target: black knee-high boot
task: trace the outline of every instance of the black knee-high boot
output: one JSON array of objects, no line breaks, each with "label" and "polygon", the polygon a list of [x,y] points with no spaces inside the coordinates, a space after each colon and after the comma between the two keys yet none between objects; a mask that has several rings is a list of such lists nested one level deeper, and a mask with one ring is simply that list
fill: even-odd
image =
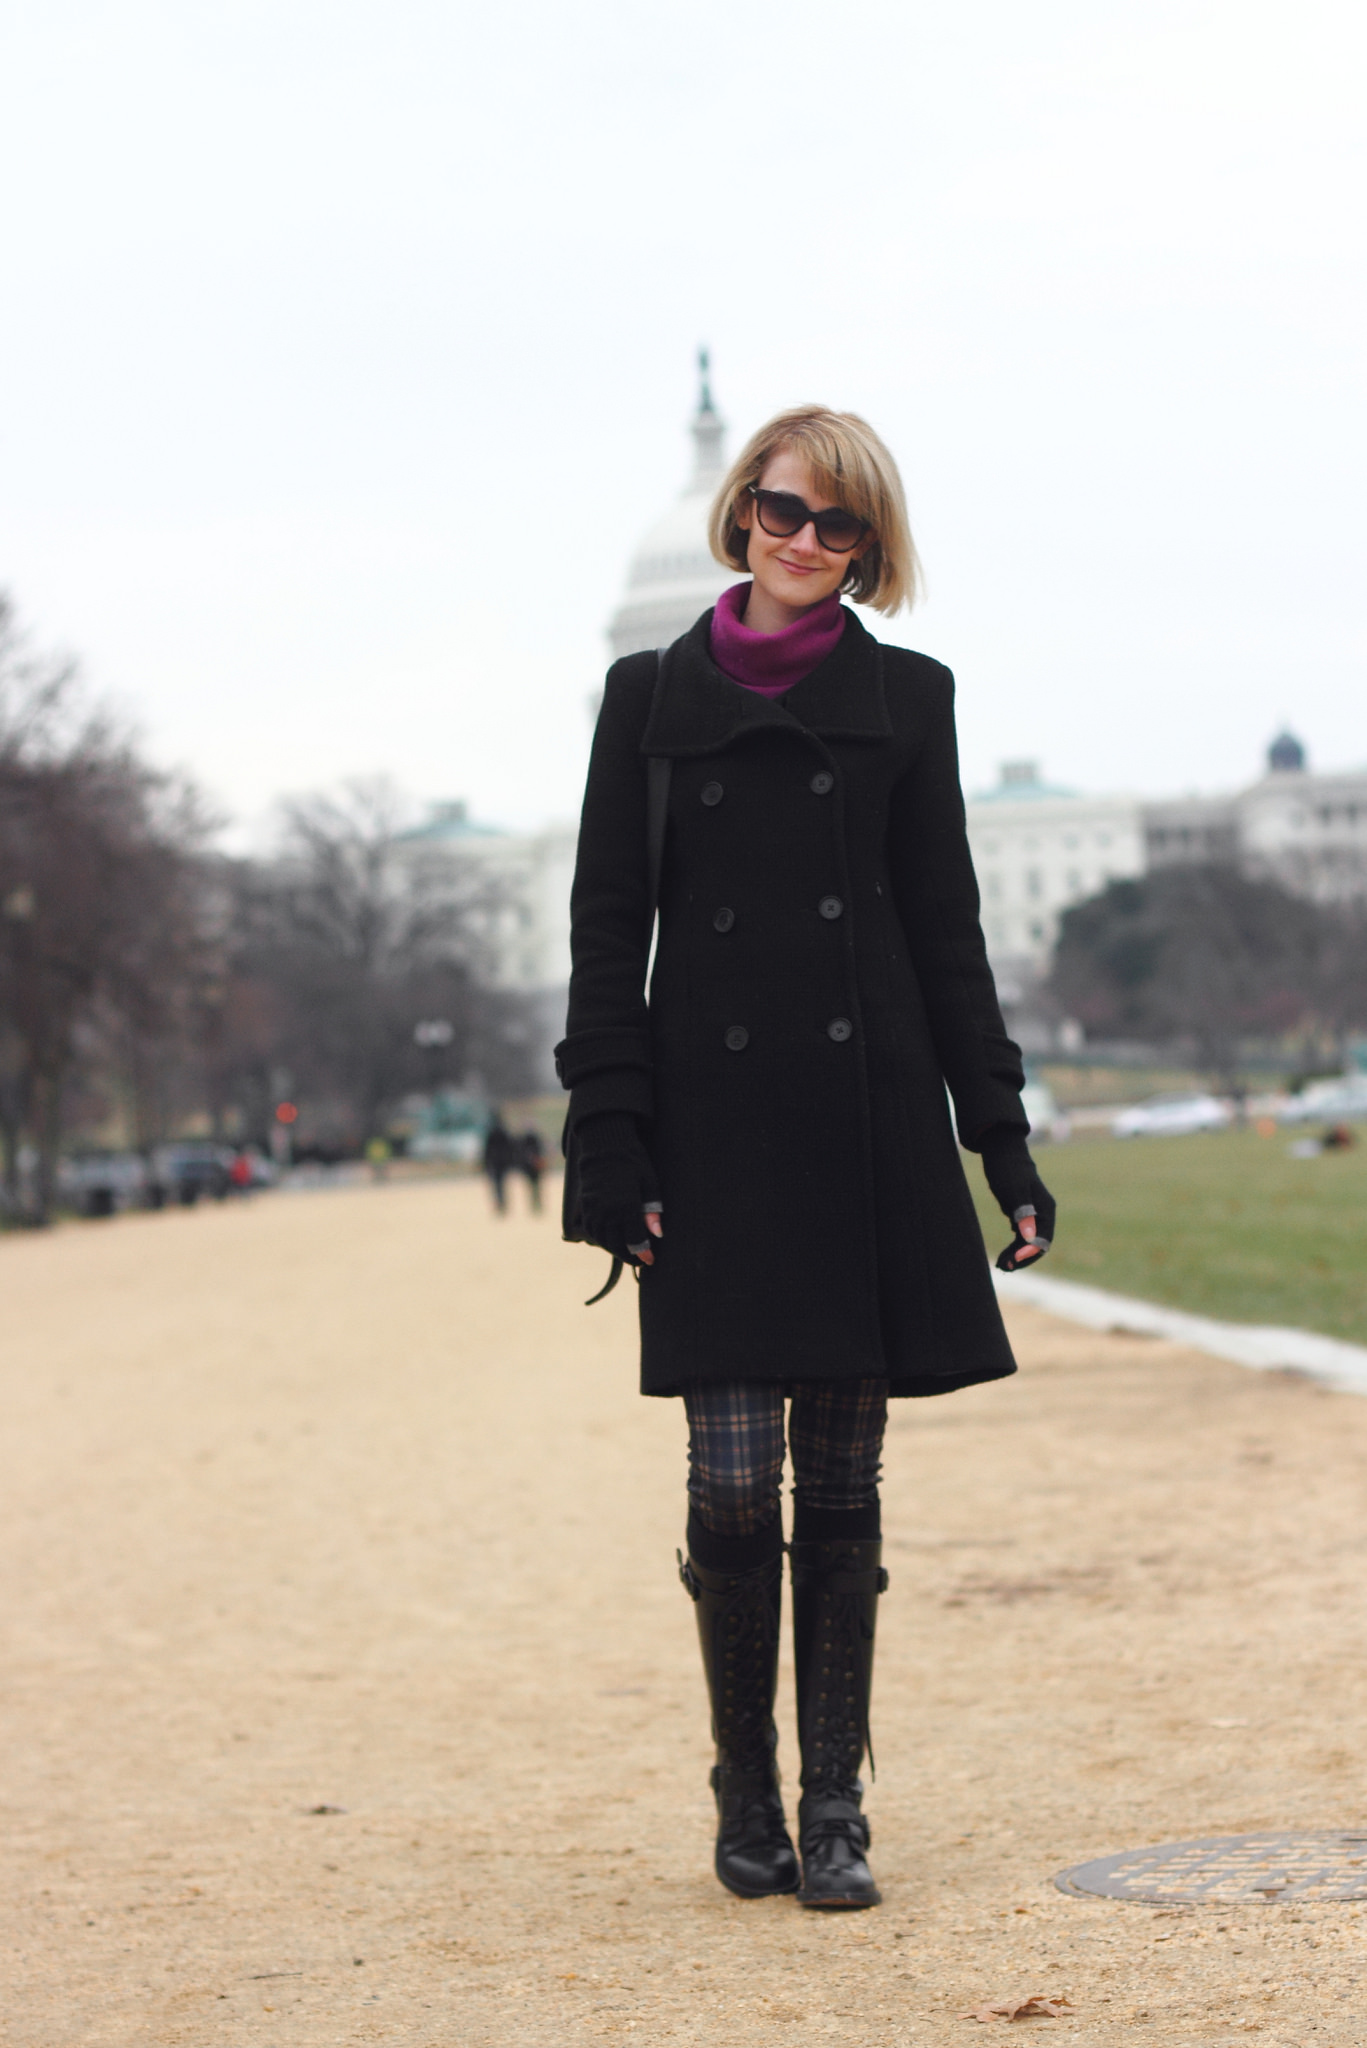
[{"label": "black knee-high boot", "polygon": [[785,1822],[775,1759],[776,1736],[773,1708],[776,1686],[782,1582],[782,1552],[755,1567],[739,1572],[720,1571],[701,1564],[694,1556],[680,1560],[680,1576],[696,1605],[702,1655],[710,1697],[717,1760],[710,1777],[720,1818],[714,1866],[722,1884],[744,1898],[796,1891],[799,1879],[796,1855]]},{"label": "black knee-high boot", "polygon": [[877,1599],[887,1582],[879,1540],[819,1541],[795,1539],[791,1546],[798,1715],[802,1760],[799,1841],[802,1859],[801,1904],[818,1909],[847,1910],[877,1905],[881,1900],[866,1859],[871,1833],[861,1811],[862,1787],[858,1773],[868,1738]]}]

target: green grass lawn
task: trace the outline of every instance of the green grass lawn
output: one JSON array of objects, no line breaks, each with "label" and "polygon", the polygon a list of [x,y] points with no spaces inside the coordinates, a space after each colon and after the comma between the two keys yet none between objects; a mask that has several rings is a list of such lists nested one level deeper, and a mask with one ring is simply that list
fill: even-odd
[{"label": "green grass lawn", "polygon": [[[1250,1129],[1187,1137],[1083,1140],[1036,1148],[1038,1169],[1059,1203],[1058,1237],[1041,1271],[1227,1320],[1300,1327],[1367,1344],[1367,1133],[1349,1151],[1303,1160],[1287,1156],[1292,1131],[1262,1138]],[[968,1160],[969,1177],[992,1255],[1009,1241],[1009,1229],[986,1189],[978,1162]]]}]

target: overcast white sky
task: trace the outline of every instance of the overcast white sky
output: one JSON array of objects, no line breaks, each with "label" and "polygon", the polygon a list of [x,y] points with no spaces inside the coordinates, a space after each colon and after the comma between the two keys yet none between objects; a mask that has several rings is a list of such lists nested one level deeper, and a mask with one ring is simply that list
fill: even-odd
[{"label": "overcast white sky", "polygon": [[707,340],[733,440],[781,405],[812,398],[866,412],[901,461],[932,589],[925,608],[883,630],[956,668],[966,783],[990,783],[1003,756],[1037,755],[1053,780],[1160,793],[1250,780],[1277,725],[1289,719],[1321,767],[1367,763],[1363,366],[1367,12],[1358,0],[864,0],[858,8],[804,0],[537,0],[480,9],[443,0],[9,0],[0,32],[4,237],[0,276],[0,574],[41,641],[78,650],[92,682],[136,715],[156,755],[187,767],[248,826],[275,794],[385,769],[422,797],[467,796],[484,817],[518,824],[574,815],[608,619],[634,542],[684,480],[695,344]]}]

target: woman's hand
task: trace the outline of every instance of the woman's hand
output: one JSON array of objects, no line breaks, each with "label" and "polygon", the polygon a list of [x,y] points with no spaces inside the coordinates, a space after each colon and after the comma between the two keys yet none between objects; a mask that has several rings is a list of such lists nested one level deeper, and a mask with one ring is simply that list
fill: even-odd
[{"label": "woman's hand", "polygon": [[627,1113],[603,1112],[586,1117],[576,1128],[581,1203],[586,1237],[616,1259],[649,1265],[655,1262],[650,1240],[663,1236],[658,1185],[639,1119]]},{"label": "woman's hand", "polygon": [[663,1236],[662,1219],[662,1204],[647,1204],[643,1213],[648,1236],[641,1242],[628,1245],[627,1250],[643,1265],[654,1265],[654,1253],[650,1246],[650,1237],[659,1238]]},{"label": "woman's hand", "polygon": [[980,1140],[984,1171],[990,1188],[1003,1212],[1016,1228],[1012,1243],[1000,1253],[996,1262],[999,1269],[1007,1272],[1035,1263],[1046,1253],[1054,1235],[1056,1208],[1053,1197],[1037,1174],[1024,1133],[1006,1126],[996,1126]]},{"label": "woman's hand", "polygon": [[1019,1266],[1025,1264],[1030,1259],[1042,1256],[1047,1246],[1035,1244],[1037,1232],[1035,1215],[1023,1210],[1017,1220],[1019,1234],[1024,1241],[1024,1248],[1016,1255],[1015,1264]]}]

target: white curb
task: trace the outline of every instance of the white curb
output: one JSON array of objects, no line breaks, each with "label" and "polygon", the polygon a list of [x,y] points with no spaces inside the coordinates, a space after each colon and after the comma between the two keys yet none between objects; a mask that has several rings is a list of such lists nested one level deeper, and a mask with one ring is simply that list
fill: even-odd
[{"label": "white curb", "polygon": [[1018,1301],[1097,1329],[1125,1331],[1167,1339],[1255,1369],[1295,1369],[1342,1390],[1367,1395],[1367,1348],[1300,1329],[1236,1324],[1192,1314],[1042,1274],[1003,1274],[994,1270],[993,1276],[1003,1302]]}]

